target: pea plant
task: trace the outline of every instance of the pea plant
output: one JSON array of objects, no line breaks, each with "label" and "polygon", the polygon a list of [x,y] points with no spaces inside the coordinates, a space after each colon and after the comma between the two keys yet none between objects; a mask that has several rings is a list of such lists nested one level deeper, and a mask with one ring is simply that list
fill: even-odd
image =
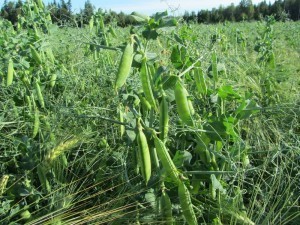
[{"label": "pea plant", "polygon": [[[187,40],[177,34],[173,27],[177,27],[178,21],[168,19],[166,13],[158,13],[152,18],[137,14],[131,14],[135,19],[143,24],[138,27],[134,27],[122,53],[115,83],[115,91],[120,96],[118,109],[122,119],[120,122],[126,124],[135,130],[134,134],[130,131],[124,130],[124,125],[120,125],[120,134],[126,132],[131,142],[136,145],[135,152],[139,172],[144,181],[144,185],[155,189],[157,207],[161,220],[172,224],[179,215],[172,215],[173,209],[179,204],[185,221],[189,224],[198,224],[207,206],[206,199],[210,199],[211,219],[216,219],[221,209],[216,206],[221,206],[223,201],[229,204],[230,197],[226,192],[225,180],[237,172],[233,166],[236,162],[228,151],[235,141],[240,138],[235,129],[240,120],[250,117],[255,112],[255,108],[249,109],[256,104],[250,99],[244,98],[230,86],[220,86],[218,80],[219,75],[217,54],[213,51],[211,55],[211,63],[208,76],[204,73],[201,63],[202,56],[189,52],[185,46]],[[156,53],[150,52],[150,45],[159,43],[160,35],[168,35],[170,41],[166,47],[172,49],[168,59]],[[222,209],[225,220],[232,217],[246,224],[254,224],[244,213]],[[131,84],[130,76],[137,76],[140,84]],[[239,156],[242,164],[247,167],[247,155]],[[234,104],[234,108],[226,108]],[[179,190],[174,192],[174,188]]]}]

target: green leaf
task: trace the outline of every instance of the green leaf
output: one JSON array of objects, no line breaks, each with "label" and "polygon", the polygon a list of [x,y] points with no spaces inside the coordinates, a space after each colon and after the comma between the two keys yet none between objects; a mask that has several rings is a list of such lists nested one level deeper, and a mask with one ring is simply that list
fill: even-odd
[{"label": "green leaf", "polygon": [[179,47],[178,45],[173,47],[171,55],[171,61],[176,69],[180,69],[184,67],[185,68],[189,67],[191,65],[191,61],[188,55],[187,49],[183,47]]},{"label": "green leaf", "polygon": [[156,206],[156,196],[154,192],[154,189],[149,189],[149,190],[145,195],[145,199],[152,207],[153,208],[157,207]]},{"label": "green leaf", "polygon": [[175,94],[173,89],[167,89],[166,91],[165,89],[166,98],[168,102],[172,102],[175,101]]},{"label": "green leaf", "polygon": [[218,180],[214,174],[211,174],[210,179],[211,177],[212,186],[214,190],[219,190],[222,194],[226,194],[226,191],[223,187],[219,180]]},{"label": "green leaf", "polygon": [[237,93],[237,92],[233,90],[232,86],[221,86],[223,87],[219,88],[218,92],[218,96],[223,99],[238,99],[242,97]]},{"label": "green leaf", "polygon": [[153,39],[151,40],[156,40],[158,36],[158,34],[156,30],[147,29],[143,31],[142,34],[142,35],[145,39],[149,40]]},{"label": "green leaf", "polygon": [[175,18],[170,18],[172,19],[165,19],[165,20],[163,19],[159,21],[158,29],[159,28],[170,27],[177,26],[178,22]]},{"label": "green leaf", "polygon": [[183,151],[178,150],[175,155],[173,159],[173,161],[176,167],[181,167],[185,164],[189,165],[192,158],[192,157],[191,153],[185,150]]},{"label": "green leaf", "polygon": [[239,106],[235,112],[236,112],[238,120],[239,119],[246,119],[257,113],[261,110],[261,108],[255,101],[247,99],[248,100],[243,101],[240,106]]},{"label": "green leaf", "polygon": [[154,20],[157,21],[168,15],[168,12],[166,11],[162,12],[157,12],[154,16]]},{"label": "green leaf", "polygon": [[224,121],[212,121],[204,125],[204,128],[207,132],[207,136],[212,140],[219,141],[221,141],[226,137],[227,133],[226,127],[223,122]]},{"label": "green leaf", "polygon": [[169,75],[171,76],[167,76],[163,77],[162,84],[163,82],[163,88],[164,90],[169,89],[173,89],[178,79],[178,77],[173,75]]},{"label": "green leaf", "polygon": [[175,33],[174,32],[174,37],[176,41],[182,45],[184,45],[184,41]]}]

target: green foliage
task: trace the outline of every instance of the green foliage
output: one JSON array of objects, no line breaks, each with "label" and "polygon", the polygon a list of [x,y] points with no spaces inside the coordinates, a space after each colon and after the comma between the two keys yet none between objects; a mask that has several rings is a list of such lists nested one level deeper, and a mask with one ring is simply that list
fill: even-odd
[{"label": "green foliage", "polygon": [[[49,19],[50,11],[36,1],[27,1],[23,6],[24,15],[19,18],[18,30],[7,20],[0,19],[0,47],[3,53],[0,59],[0,102],[0,224],[132,224],[136,223],[195,224],[299,224],[299,218],[299,105],[299,80],[298,49],[299,23],[277,23],[271,16],[261,23],[229,23],[210,26],[184,24],[162,12],[149,18],[136,12],[131,15],[132,22],[140,25],[127,29],[118,28],[116,20],[107,26],[105,13],[98,11],[89,18],[89,26],[81,28],[59,27]],[[116,91],[114,87],[120,65],[125,62],[123,55],[129,42],[131,47],[126,79]],[[13,80],[8,75],[9,62],[13,62]]]}]

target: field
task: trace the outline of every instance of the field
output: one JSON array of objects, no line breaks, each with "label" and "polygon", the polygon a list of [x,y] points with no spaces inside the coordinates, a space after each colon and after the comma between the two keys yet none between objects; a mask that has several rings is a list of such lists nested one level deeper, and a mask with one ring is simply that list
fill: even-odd
[{"label": "field", "polygon": [[0,224],[215,224],[259,224],[263,225],[282,224],[296,225],[300,222],[300,23],[296,22],[276,22],[271,16],[260,22],[225,23],[216,25],[185,24],[182,20],[168,17],[166,12],[157,13],[152,19],[138,14],[131,15],[141,24],[133,27],[121,28],[114,23],[104,25],[101,13],[94,14],[88,26],[81,28],[53,25],[46,9],[28,1],[26,17],[22,17],[14,28],[9,21],[0,20],[0,204]]}]

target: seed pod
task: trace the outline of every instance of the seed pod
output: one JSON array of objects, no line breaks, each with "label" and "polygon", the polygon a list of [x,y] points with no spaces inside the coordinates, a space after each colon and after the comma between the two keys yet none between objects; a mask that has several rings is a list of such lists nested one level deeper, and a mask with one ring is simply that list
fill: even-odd
[{"label": "seed pod", "polygon": [[140,77],[142,85],[146,100],[150,103],[151,107],[153,107],[157,112],[157,108],[154,96],[152,90],[151,82],[148,71],[146,60],[146,58],[145,57],[142,61],[142,63],[140,71]]},{"label": "seed pod", "polygon": [[27,210],[23,211],[20,215],[21,219],[26,220],[30,219],[31,217],[31,212],[30,214],[29,210]]},{"label": "seed pod", "polygon": [[207,87],[204,76],[200,63],[199,63],[198,67],[195,67],[195,70],[193,72],[194,78],[198,92],[199,94],[206,95],[207,93]]},{"label": "seed pod", "polygon": [[34,110],[36,109],[36,105],[35,100],[33,93],[31,93],[30,98],[31,98],[32,106]]},{"label": "seed pod", "polygon": [[[119,107],[119,118],[120,122],[124,123],[122,122],[124,122],[123,111],[121,105]],[[122,138],[125,132],[125,126],[124,125],[120,125],[120,134],[121,138]]]},{"label": "seed pod", "polygon": [[167,149],[164,144],[157,136],[154,131],[153,133],[154,141],[158,156],[162,164],[166,171],[166,175],[170,177],[175,183],[178,183],[180,181],[178,175],[179,173],[167,150]]},{"label": "seed pod", "polygon": [[152,162],[155,168],[158,169],[160,168],[159,161],[157,154],[156,148],[153,146],[151,146],[150,149],[150,153],[152,160]]},{"label": "seed pod", "polygon": [[175,85],[175,99],[177,107],[177,109],[180,119],[186,124],[190,126],[194,126],[194,124],[189,107],[187,96],[187,91],[184,87],[182,83],[179,81],[177,81]]},{"label": "seed pod", "polygon": [[212,199],[214,199],[215,201],[216,197],[216,190],[211,182],[210,184],[209,182],[209,191],[211,195]]},{"label": "seed pod", "polygon": [[38,109],[35,110],[34,119],[34,124],[32,138],[35,138],[39,131],[40,120],[39,119],[39,113]]},{"label": "seed pod", "polygon": [[57,74],[55,73],[54,72],[51,76],[50,82],[50,86],[52,89],[55,85],[57,78]]},{"label": "seed pod", "polygon": [[13,65],[13,61],[10,57],[8,64],[7,77],[7,79],[6,86],[10,86],[11,85],[13,81],[14,69]]},{"label": "seed pod", "polygon": [[109,26],[109,31],[114,38],[118,38],[117,37],[116,33],[112,26]]},{"label": "seed pod", "polygon": [[207,149],[206,148],[205,153],[207,163],[211,163],[211,155],[209,150]]},{"label": "seed pod", "polygon": [[51,48],[47,48],[45,52],[47,56],[47,57],[51,62],[53,65],[55,63],[55,59]]},{"label": "seed pod", "polygon": [[137,137],[138,149],[138,153],[139,163],[141,168],[141,172],[144,179],[146,183],[147,184],[151,176],[151,162],[150,153],[146,137],[142,130],[142,127],[138,119],[138,132]]},{"label": "seed pod", "polygon": [[25,101],[28,106],[29,112],[33,111],[32,110],[32,106],[30,96],[26,95],[25,97]]},{"label": "seed pod", "polygon": [[164,224],[168,225],[172,225],[173,224],[172,209],[172,205],[170,199],[168,195],[164,190],[160,198],[160,211]]},{"label": "seed pod", "polygon": [[42,108],[45,108],[44,98],[43,97],[40,86],[39,87],[38,81],[35,81],[35,87],[38,99],[39,102]]},{"label": "seed pod", "polygon": [[130,41],[126,46],[122,55],[117,75],[117,78],[115,82],[115,90],[116,90],[124,85],[128,76],[130,72],[131,66],[132,63],[134,50],[133,47],[134,46],[132,41]]},{"label": "seed pod", "polygon": [[47,178],[46,175],[44,168],[40,163],[37,167],[37,173],[41,184],[43,189],[48,192],[52,191],[51,190],[51,187]]},{"label": "seed pod", "polygon": [[191,115],[194,115],[195,113],[195,109],[194,109],[192,101],[189,99],[188,100],[188,104]]},{"label": "seed pod", "polygon": [[211,164],[216,172],[217,171],[219,170],[219,167],[217,163],[215,154],[212,152],[210,152],[211,158]]},{"label": "seed pod", "polygon": [[42,64],[41,56],[40,55],[32,45],[30,45],[31,53],[33,58],[39,66],[40,65]]},{"label": "seed pod", "polygon": [[26,88],[29,88],[30,86],[30,80],[28,78],[27,74],[22,74],[22,75],[21,79]]},{"label": "seed pod", "polygon": [[178,186],[178,192],[180,203],[183,213],[184,216],[186,220],[189,225],[198,225],[197,219],[194,211],[193,208],[189,191],[183,182],[181,181]]},{"label": "seed pod", "polygon": [[150,104],[146,99],[145,97],[140,94],[139,93],[139,98],[142,105],[143,109],[147,111],[151,109],[151,105]]},{"label": "seed pod", "polygon": [[160,112],[159,116],[160,128],[160,138],[164,143],[166,140],[168,135],[169,123],[168,106],[168,102],[166,100],[165,93],[163,93],[162,99],[160,105]]}]

